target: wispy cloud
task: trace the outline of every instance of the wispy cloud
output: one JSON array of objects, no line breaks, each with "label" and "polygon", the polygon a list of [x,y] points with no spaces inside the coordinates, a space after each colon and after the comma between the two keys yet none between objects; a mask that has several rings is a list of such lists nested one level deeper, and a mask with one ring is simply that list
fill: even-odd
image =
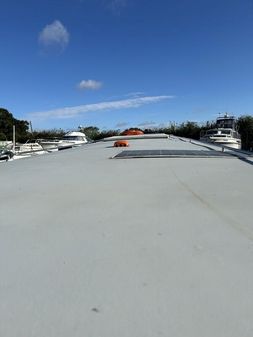
[{"label": "wispy cloud", "polygon": [[138,91],[136,92],[131,92],[125,95],[127,97],[137,98],[138,97],[146,95],[145,94],[145,92]]},{"label": "wispy cloud", "polygon": [[129,99],[114,101],[94,103],[95,104],[89,104],[78,106],[61,108],[42,112],[36,112],[29,114],[30,117],[37,118],[45,119],[50,118],[56,118],[60,119],[67,118],[73,118],[82,114],[89,112],[93,112],[109,110],[123,109],[136,108],[145,105],[153,103],[157,103],[162,101],[174,98],[174,96],[162,95],[164,96],[148,96]]},{"label": "wispy cloud", "polygon": [[68,45],[70,36],[69,33],[62,23],[58,20],[55,20],[53,23],[46,25],[40,33],[39,36],[38,40],[41,46],[46,48],[49,47],[59,47],[63,49]]},{"label": "wispy cloud", "polygon": [[83,90],[97,90],[101,88],[102,86],[102,82],[94,80],[88,79],[90,80],[83,80],[77,85],[78,89]]}]

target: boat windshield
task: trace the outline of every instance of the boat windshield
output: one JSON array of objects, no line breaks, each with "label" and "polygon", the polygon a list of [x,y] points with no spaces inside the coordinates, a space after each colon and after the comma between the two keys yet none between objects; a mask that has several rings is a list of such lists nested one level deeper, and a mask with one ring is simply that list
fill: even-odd
[{"label": "boat windshield", "polygon": [[216,136],[220,135],[218,136],[227,135],[231,135],[231,131],[233,130],[227,129],[222,129],[216,130],[218,129],[212,129],[214,130],[209,130],[205,133],[210,136],[211,135],[216,135],[214,136],[218,135]]},{"label": "boat windshield", "polygon": [[63,139],[65,140],[82,141],[84,140],[84,137],[80,136],[64,136]]},{"label": "boat windshield", "polygon": [[231,129],[235,128],[235,119],[233,118],[218,118],[217,121],[217,127],[220,128],[233,128]]},{"label": "boat windshield", "polygon": [[231,134],[231,130],[221,130],[221,133],[224,134]]}]

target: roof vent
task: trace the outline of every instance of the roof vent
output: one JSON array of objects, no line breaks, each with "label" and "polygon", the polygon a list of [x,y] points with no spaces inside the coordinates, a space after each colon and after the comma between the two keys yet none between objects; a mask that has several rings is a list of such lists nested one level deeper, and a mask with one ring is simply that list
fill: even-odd
[{"label": "roof vent", "polygon": [[128,147],[129,145],[128,141],[124,140],[118,140],[120,141],[116,141],[114,144],[114,147]]}]

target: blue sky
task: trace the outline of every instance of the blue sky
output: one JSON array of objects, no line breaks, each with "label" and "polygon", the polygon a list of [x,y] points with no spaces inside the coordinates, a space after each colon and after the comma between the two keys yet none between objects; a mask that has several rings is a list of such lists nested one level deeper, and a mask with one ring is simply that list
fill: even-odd
[{"label": "blue sky", "polygon": [[253,94],[253,0],[149,0],[23,0],[1,0],[0,9],[0,106],[9,110],[16,118],[30,120],[36,129],[58,128],[73,129],[79,126],[95,125],[102,129],[115,128],[125,128],[133,126],[148,127],[189,120],[201,122],[215,119],[220,112],[228,112],[238,116],[244,114],[252,114]]}]

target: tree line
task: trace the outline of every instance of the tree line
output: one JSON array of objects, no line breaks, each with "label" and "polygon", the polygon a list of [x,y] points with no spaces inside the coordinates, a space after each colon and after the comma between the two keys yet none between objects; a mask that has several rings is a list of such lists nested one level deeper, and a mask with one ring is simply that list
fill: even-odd
[{"label": "tree line", "polygon": [[[62,129],[56,129],[37,131],[39,130],[29,130],[29,122],[24,120],[18,120],[7,110],[3,108],[0,108],[0,140],[11,140],[13,136],[13,124],[16,128],[16,140],[19,142],[24,142],[30,139],[37,139],[60,138],[67,132]],[[206,122],[201,124],[191,121],[187,121],[179,124],[171,123],[167,127],[147,128],[141,131],[147,134],[152,133],[163,133],[172,134],[176,136],[189,138],[198,140],[200,136],[200,132],[203,130],[207,130],[215,127],[215,122]],[[249,115],[243,115],[237,120],[238,131],[241,135],[242,143],[242,149],[247,150],[251,150],[253,147],[253,116]],[[88,126],[80,129],[80,131],[84,132],[89,139],[94,141],[98,141],[104,138],[121,134],[121,130],[101,130],[95,126]]]}]

